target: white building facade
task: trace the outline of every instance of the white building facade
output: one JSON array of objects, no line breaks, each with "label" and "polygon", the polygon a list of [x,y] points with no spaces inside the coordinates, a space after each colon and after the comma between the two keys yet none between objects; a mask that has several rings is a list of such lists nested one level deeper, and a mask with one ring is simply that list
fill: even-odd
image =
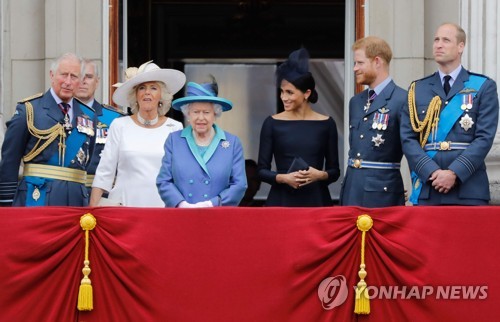
[{"label": "white building facade", "polygon": [[[83,57],[98,60],[101,68],[101,87],[96,95],[98,100],[109,104],[108,90],[109,86],[108,64],[109,52],[109,0],[2,0],[0,8],[0,25],[2,29],[0,36],[0,143],[2,139],[5,123],[13,114],[17,100],[46,90],[50,87],[49,68],[53,59],[66,52],[74,52]],[[363,12],[365,24],[364,34],[379,36],[387,40],[393,50],[394,57],[391,66],[391,73],[396,83],[405,88],[413,80],[421,78],[437,70],[432,55],[432,44],[435,30],[442,22],[455,22],[462,26],[467,34],[467,42],[462,62],[466,69],[489,76],[498,82],[500,78],[500,67],[498,60],[500,53],[499,21],[500,3],[496,0],[365,0]],[[346,14],[344,124],[347,116],[349,98],[354,94],[355,87],[352,72],[352,53],[350,49],[354,40],[355,28],[355,0],[346,0]],[[500,204],[500,134],[497,130],[497,139],[487,158],[487,163],[492,195],[492,204]]]}]

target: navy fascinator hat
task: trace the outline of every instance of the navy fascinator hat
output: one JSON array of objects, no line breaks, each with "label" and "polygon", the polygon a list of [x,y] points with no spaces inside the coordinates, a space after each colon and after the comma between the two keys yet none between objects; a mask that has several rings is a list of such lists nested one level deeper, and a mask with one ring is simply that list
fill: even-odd
[{"label": "navy fascinator hat", "polygon": [[281,88],[281,82],[285,80],[291,83],[300,90],[305,93],[307,90],[311,90],[311,94],[307,100],[311,103],[316,103],[318,100],[318,94],[315,88],[315,81],[313,76],[309,71],[309,59],[310,57],[308,52],[304,47],[294,51],[290,54],[288,59],[277,68],[276,73],[277,88]]},{"label": "navy fascinator hat", "polygon": [[288,59],[277,68],[276,72],[276,76],[277,86],[279,87],[283,79],[292,82],[302,77],[311,75],[309,71],[309,60],[310,56],[306,48],[301,48],[294,51],[289,55]]}]

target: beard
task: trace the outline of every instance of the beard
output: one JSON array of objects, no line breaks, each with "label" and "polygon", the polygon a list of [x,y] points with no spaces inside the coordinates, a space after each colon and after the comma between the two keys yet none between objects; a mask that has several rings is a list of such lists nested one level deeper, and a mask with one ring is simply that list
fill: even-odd
[{"label": "beard", "polygon": [[357,79],[357,83],[360,85],[369,85],[373,83],[376,79],[377,76],[375,71],[367,71],[360,75],[360,78]]}]

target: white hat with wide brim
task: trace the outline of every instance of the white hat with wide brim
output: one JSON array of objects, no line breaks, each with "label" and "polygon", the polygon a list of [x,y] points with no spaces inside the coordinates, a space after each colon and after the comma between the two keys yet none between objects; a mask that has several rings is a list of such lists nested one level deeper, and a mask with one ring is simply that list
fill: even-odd
[{"label": "white hat with wide brim", "polygon": [[173,95],[179,91],[185,85],[186,77],[183,72],[173,69],[162,69],[157,65],[150,61],[143,64],[138,68],[134,67],[127,68],[125,72],[126,82],[114,84],[113,86],[117,87],[113,95],[113,101],[120,106],[129,106],[128,97],[129,92],[136,86],[143,83],[157,81],[162,82],[166,85],[168,92]]}]

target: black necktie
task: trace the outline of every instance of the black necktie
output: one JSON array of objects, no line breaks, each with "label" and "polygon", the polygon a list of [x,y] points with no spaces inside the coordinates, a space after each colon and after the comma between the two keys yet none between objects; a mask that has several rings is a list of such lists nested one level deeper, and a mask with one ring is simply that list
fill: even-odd
[{"label": "black necktie", "polygon": [[368,102],[371,104],[377,95],[376,94],[374,90],[370,89],[368,92]]},{"label": "black necktie", "polygon": [[449,82],[451,78],[451,76],[450,75],[446,75],[445,77],[444,75],[444,82],[443,87],[446,95],[448,95],[449,92],[451,87]]}]

